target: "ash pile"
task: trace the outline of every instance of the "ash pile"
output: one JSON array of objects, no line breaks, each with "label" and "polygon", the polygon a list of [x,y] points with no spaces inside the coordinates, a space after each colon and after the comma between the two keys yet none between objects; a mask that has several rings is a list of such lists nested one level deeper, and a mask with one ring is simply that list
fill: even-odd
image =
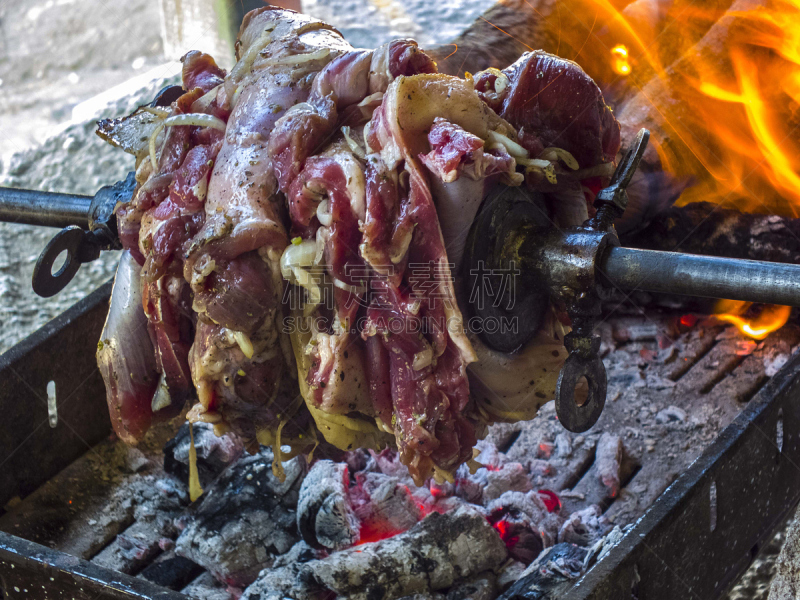
[{"label": "ash pile", "polygon": [[[244,454],[234,438],[216,438],[210,426],[195,424],[194,430],[200,480],[205,491],[201,498],[172,519],[178,534],[168,553],[189,569],[191,564],[208,572],[181,591],[195,598],[218,600],[239,597],[243,600],[346,598],[359,599],[434,598],[443,600],[513,598],[535,590],[535,598],[553,598],[569,587],[598,557],[606,543],[621,533],[603,517],[600,503],[566,509],[557,494],[541,485],[567,483],[555,477],[559,462],[567,459],[564,437],[556,444],[538,444],[530,457],[531,448],[524,444],[514,452],[501,452],[495,443],[509,440],[502,434],[480,442],[475,464],[462,466],[454,481],[416,487],[393,449],[376,452],[361,450],[315,459],[310,466],[302,455],[283,463],[284,481],[272,474],[273,451],[263,446],[255,455]],[[611,499],[617,492],[626,454],[619,438],[605,434],[583,442],[593,450],[597,484]],[[165,446],[165,471],[181,481],[187,481],[189,448],[188,424]]]}]

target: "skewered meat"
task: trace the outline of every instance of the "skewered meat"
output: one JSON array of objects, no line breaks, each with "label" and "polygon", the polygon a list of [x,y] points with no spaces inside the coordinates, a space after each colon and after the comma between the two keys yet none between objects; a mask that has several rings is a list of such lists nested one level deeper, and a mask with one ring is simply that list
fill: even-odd
[{"label": "skewered meat", "polygon": [[[107,376],[111,413],[123,406],[138,416],[136,427],[114,426],[131,443],[141,436],[153,415],[174,412],[196,391],[198,402],[188,411],[189,420],[213,423],[217,432],[233,430],[252,451],[259,443],[273,445],[279,470],[282,445],[291,445],[293,455],[316,444],[320,435],[341,449],[395,445],[415,480],[451,478],[457,467],[473,458],[473,448],[491,420],[529,418],[554,392],[555,378],[566,355],[558,312],[551,306],[536,337],[515,356],[489,351],[467,327],[461,311],[469,291],[461,288],[466,235],[484,198],[502,186],[523,186],[544,194],[551,216],[562,226],[578,225],[589,215],[583,187],[601,184],[619,147],[619,128],[596,86],[576,64],[541,52],[527,53],[503,72],[493,69],[463,79],[437,73],[435,63],[410,40],[395,40],[373,51],[353,50],[332,27],[290,11],[265,7],[246,16],[237,46],[238,63],[227,75],[206,55],[191,53],[184,58],[184,93],[168,112],[150,109],[157,119],[144,118],[142,110],[103,129],[108,138],[137,156],[138,189],[131,203],[118,207],[121,236],[128,251],[125,274],[141,287],[127,286],[132,303],[139,288],[144,313],[130,316],[146,322],[150,335],[132,348],[115,343],[99,355],[108,374],[136,361],[162,384],[121,389]],[[126,127],[148,132],[139,146]],[[127,352],[154,355],[152,364]]]}]

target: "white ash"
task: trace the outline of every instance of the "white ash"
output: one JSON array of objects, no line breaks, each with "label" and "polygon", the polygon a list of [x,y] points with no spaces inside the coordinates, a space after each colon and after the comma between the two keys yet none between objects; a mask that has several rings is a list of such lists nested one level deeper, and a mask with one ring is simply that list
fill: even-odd
[{"label": "white ash", "polygon": [[465,505],[446,514],[432,513],[409,530],[388,539],[338,552],[323,560],[311,561],[297,567],[292,566],[263,572],[255,583],[245,590],[241,600],[276,600],[290,597],[299,599],[309,597],[318,592],[329,591],[352,600],[365,600],[369,598],[396,599],[407,595],[448,589],[457,581],[500,566],[506,558],[506,549],[496,532],[477,509]]},{"label": "white ash", "polygon": [[349,470],[346,463],[337,463],[330,460],[319,460],[312,467],[300,488],[297,509],[297,526],[304,540],[312,546],[336,550],[347,548],[359,540],[359,521],[354,512],[349,493]]},{"label": "white ash", "polygon": [[489,521],[498,529],[506,540],[515,540],[509,547],[509,553],[512,558],[529,564],[538,556],[543,549],[556,543],[561,520],[556,515],[549,513],[545,504],[537,492],[524,493],[516,491],[508,491],[489,504],[486,510]]},{"label": "white ash", "polygon": [[686,411],[678,407],[671,405],[657,412],[655,419],[657,424],[664,424],[672,422],[682,422],[686,421],[687,415]]},{"label": "white ash", "polygon": [[356,474],[356,483],[351,492],[355,514],[364,530],[368,530],[376,537],[387,537],[395,533],[409,529],[420,520],[422,514],[409,489],[400,479],[380,473],[363,472]]},{"label": "white ash", "polygon": [[275,477],[271,468],[273,457],[270,449],[263,447],[254,455],[246,455],[225,470],[209,488],[176,543],[176,553],[197,563],[209,570],[218,578],[236,586],[243,587],[253,581],[261,569],[272,565],[276,557],[289,551],[298,540],[295,510],[298,499],[298,492],[306,470],[305,460],[300,456],[284,463],[286,477],[283,483]]},{"label": "white ash", "polygon": [[508,491],[527,492],[533,488],[527,472],[521,463],[515,462],[509,462],[496,469],[492,470],[485,468],[478,469],[474,475],[468,475],[464,478],[478,483],[482,490],[482,503],[487,504],[495,500]]},{"label": "white ash", "polygon": [[556,436],[555,443],[555,455],[559,458],[568,458],[573,452],[572,445],[570,437],[566,433],[561,433]]},{"label": "white ash", "polygon": [[615,498],[619,493],[621,483],[620,480],[620,470],[623,452],[623,447],[621,439],[615,435],[607,433],[603,433],[597,443],[595,459],[595,464],[600,481],[608,488],[610,497]]},{"label": "white ash", "polygon": [[579,511],[574,512],[568,516],[562,525],[558,533],[558,542],[566,542],[583,546],[589,546],[595,543],[598,539],[602,538],[603,534],[608,528],[608,523],[603,519],[601,509],[596,505],[592,505]]}]

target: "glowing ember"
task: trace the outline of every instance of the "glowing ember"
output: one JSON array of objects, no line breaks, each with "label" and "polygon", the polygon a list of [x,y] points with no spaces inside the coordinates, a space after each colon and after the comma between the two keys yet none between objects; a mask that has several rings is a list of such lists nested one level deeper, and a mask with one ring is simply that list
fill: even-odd
[{"label": "glowing ember", "polygon": [[626,46],[622,44],[618,44],[611,49],[612,59],[612,68],[616,74],[627,76],[631,71],[631,67],[628,58],[628,50]]},{"label": "glowing ember", "polygon": [[549,513],[558,512],[561,510],[562,504],[559,497],[553,492],[549,490],[545,489],[539,489],[538,493],[542,498]]},{"label": "glowing ember", "polygon": [[760,340],[766,338],[770,333],[779,329],[787,322],[791,312],[791,308],[786,306],[766,305],[759,312],[753,316],[752,304],[740,301],[722,300],[715,306],[716,318],[722,321],[734,324],[742,333],[754,339]]}]

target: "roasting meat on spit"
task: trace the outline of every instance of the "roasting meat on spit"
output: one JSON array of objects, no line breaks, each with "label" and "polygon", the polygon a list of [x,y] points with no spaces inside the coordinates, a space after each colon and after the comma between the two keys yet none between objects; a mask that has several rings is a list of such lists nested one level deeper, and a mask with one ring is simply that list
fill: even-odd
[{"label": "roasting meat on spit", "polygon": [[251,448],[271,444],[278,458],[311,451],[322,439],[342,449],[396,447],[415,480],[450,479],[458,465],[473,460],[473,447],[492,421],[529,419],[553,396],[559,371],[567,355],[562,341],[569,330],[562,307],[552,305],[521,348],[510,354],[488,348],[474,331],[464,309],[474,293],[464,283],[466,237],[484,200],[512,188],[544,197],[544,217],[560,227],[580,226],[591,214],[587,199],[607,183],[620,144],[619,126],[594,82],[574,63],[540,51],[527,53],[505,70],[491,69],[461,78],[437,73],[437,64],[410,40],[394,40],[374,50],[354,50],[333,27],[298,13],[270,7],[247,14],[237,44],[237,65],[227,74],[207,55],[192,51],[183,58],[183,94],[167,109],[145,107],[125,119],[101,123],[101,135],[136,156],[137,189],[131,202],[117,206],[119,234],[125,248],[98,354],[115,431],[124,440],[134,444],[154,421],[175,415],[189,402],[188,420],[213,423],[218,434],[232,430]]}]

